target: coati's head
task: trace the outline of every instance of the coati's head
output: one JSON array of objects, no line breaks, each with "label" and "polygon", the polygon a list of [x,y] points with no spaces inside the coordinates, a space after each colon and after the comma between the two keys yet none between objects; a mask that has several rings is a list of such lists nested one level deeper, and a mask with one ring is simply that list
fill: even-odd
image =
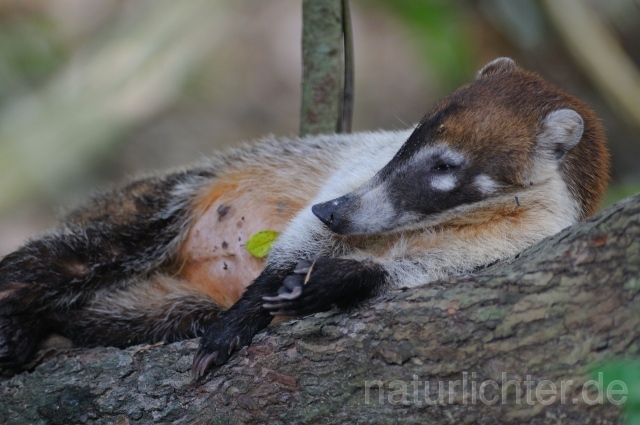
[{"label": "coati's head", "polygon": [[[471,221],[474,212],[487,209],[524,208],[552,197],[550,191],[565,191],[564,206],[552,212],[571,216],[564,221],[570,224],[595,212],[605,189],[608,178],[609,159],[605,144],[605,137],[597,118],[582,102],[549,84],[537,75],[518,68],[510,58],[500,58],[489,63],[478,72],[475,80],[437,103],[421,122],[392,160],[369,181],[345,196],[313,206],[312,212],[333,231],[340,234],[358,234],[391,231],[441,224],[455,218],[460,222],[467,215]],[[554,208],[553,201],[546,208]]]}]

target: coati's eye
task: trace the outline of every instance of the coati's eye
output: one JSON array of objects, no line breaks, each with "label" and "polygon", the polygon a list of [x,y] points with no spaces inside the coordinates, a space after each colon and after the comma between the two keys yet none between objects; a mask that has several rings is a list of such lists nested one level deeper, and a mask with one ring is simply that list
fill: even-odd
[{"label": "coati's eye", "polygon": [[439,171],[449,171],[457,167],[453,166],[455,165],[453,165],[445,163],[442,164],[439,164],[433,167],[432,166],[432,170]]}]

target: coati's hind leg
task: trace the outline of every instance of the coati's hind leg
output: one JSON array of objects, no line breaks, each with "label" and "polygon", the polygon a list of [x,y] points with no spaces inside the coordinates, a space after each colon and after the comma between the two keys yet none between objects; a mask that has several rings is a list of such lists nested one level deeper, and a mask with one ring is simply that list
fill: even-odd
[{"label": "coati's hind leg", "polygon": [[156,274],[145,280],[130,283],[127,288],[116,290],[103,290],[96,293],[95,298],[79,309],[73,309],[63,313],[53,313],[51,318],[56,324],[56,330],[79,344],[86,346],[107,345],[123,347],[145,342],[150,343],[161,341],[170,342],[200,336],[206,327],[216,320],[221,310],[213,300],[201,292],[195,290],[188,282],[162,274]]},{"label": "coati's hind leg", "polygon": [[51,314],[82,309],[98,290],[123,288],[129,283],[158,270],[171,267],[179,245],[194,218],[191,208],[200,188],[214,177],[209,169],[193,169],[160,177],[152,177],[135,181],[123,187],[95,197],[87,204],[70,213],[59,227],[52,232],[32,240],[0,261],[0,366],[16,366],[25,362],[45,333],[52,330]]},{"label": "coati's hind leg", "polygon": [[4,316],[0,315],[0,368],[14,367],[25,363],[40,341],[49,331],[48,324],[38,317],[33,315],[18,315]]}]

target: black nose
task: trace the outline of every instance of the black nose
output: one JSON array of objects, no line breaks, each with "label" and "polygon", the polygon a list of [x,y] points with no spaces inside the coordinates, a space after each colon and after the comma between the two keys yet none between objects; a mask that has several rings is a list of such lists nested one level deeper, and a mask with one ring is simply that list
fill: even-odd
[{"label": "black nose", "polygon": [[312,210],[313,214],[317,217],[333,232],[341,234],[345,232],[348,224],[346,209],[351,200],[346,196],[329,201],[313,205]]},{"label": "black nose", "polygon": [[332,206],[330,205],[331,201],[323,203],[312,205],[312,211],[315,216],[323,222],[326,226],[331,226],[334,220],[334,215]]}]

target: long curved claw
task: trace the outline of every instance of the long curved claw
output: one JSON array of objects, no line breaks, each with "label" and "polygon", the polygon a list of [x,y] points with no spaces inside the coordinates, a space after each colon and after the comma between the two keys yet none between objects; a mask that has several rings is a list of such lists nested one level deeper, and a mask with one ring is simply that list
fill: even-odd
[{"label": "long curved claw", "polygon": [[193,363],[192,370],[193,375],[196,379],[202,377],[208,368],[215,363],[218,357],[218,351],[208,354],[203,351],[200,348],[194,357]]}]

